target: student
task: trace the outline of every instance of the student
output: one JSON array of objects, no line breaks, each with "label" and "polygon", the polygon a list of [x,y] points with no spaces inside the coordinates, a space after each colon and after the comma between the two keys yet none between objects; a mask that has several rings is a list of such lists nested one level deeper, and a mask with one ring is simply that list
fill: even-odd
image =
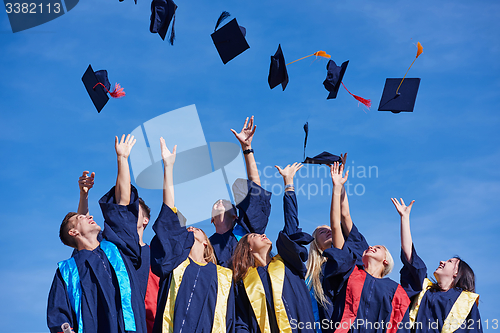
[{"label": "student", "polygon": [[395,197],[391,199],[401,217],[401,259],[404,265],[400,272],[401,278],[401,284],[413,301],[410,313],[410,319],[413,326],[413,331],[418,333],[429,332],[455,333],[474,332],[482,332],[478,307],[479,294],[475,294],[475,279],[474,272],[466,262],[457,256],[441,262],[434,272],[435,283],[427,278],[427,266],[417,254],[412,240],[409,217],[414,200],[407,207],[402,198],[400,203]]},{"label": "student", "polygon": [[[364,238],[353,224],[348,235],[343,235],[341,223],[341,202],[342,188],[348,177],[348,172],[342,177],[343,166],[336,162],[331,167],[331,172],[333,188],[330,218],[332,234],[332,248],[325,249],[323,254],[327,259],[324,265],[324,277],[323,289],[327,289],[329,297],[328,301],[332,303],[333,309],[328,325],[321,326],[323,332],[335,332],[339,333],[352,332],[389,332],[404,331],[404,325],[408,320],[408,307],[410,302],[403,288],[396,282],[388,278],[384,278],[393,268],[393,260],[388,250],[382,245],[368,246]],[[403,328],[398,330],[398,324]]]},{"label": "student", "polygon": [[[139,211],[137,222],[137,231],[139,238],[139,243],[141,247],[141,262],[140,266],[137,270],[137,274],[142,292],[145,298],[147,332],[151,333],[152,331],[156,312],[157,298],[159,287],[159,277],[153,274],[150,268],[150,246],[144,242],[143,238],[144,230],[148,226],[150,218],[150,209],[143,199],[138,197]],[[132,188],[128,158],[133,147],[136,141],[129,133],[126,138],[123,134],[120,140],[115,136],[115,149],[117,154],[118,172],[121,177],[117,178],[115,194],[116,192],[118,196],[119,204],[127,206],[130,202],[130,193]]]},{"label": "student", "polygon": [[[52,333],[60,332],[62,324],[69,323],[74,332],[120,333],[128,331],[146,333],[144,298],[136,272],[140,264],[140,252],[139,239],[136,230],[139,208],[137,191],[131,190],[127,200],[130,204],[124,205],[120,202],[121,194],[118,187],[114,187],[99,201],[104,218],[104,230],[101,237],[101,227],[94,222],[93,216],[88,214],[88,192],[93,185],[94,173],[89,177],[86,170],[80,178],[80,200],[78,212],[67,213],[60,227],[60,238],[64,244],[75,249],[71,258],[59,263],[48,298],[47,317],[48,327]],[[119,164],[117,182],[124,176]]]},{"label": "student", "polygon": [[234,328],[234,295],[231,270],[217,265],[213,249],[205,233],[200,229],[193,227],[186,228],[181,226],[174,203],[173,171],[176,155],[176,145],[170,153],[162,137],[160,140],[164,170],[163,204],[159,215],[152,228],[156,234],[151,243],[151,270],[160,277],[160,288],[157,311],[153,332],[232,332]]},{"label": "student", "polygon": [[236,332],[266,333],[289,332],[313,332],[314,318],[307,287],[304,281],[306,270],[304,263],[307,257],[307,250],[305,246],[312,241],[312,237],[299,228],[297,205],[293,184],[294,175],[303,165],[295,163],[282,169],[277,167],[284,180],[285,186],[284,202],[285,220],[285,225],[276,242],[278,254],[271,258],[270,253],[273,243],[263,234],[251,233],[246,235],[239,241],[232,259],[232,265],[236,289],[236,311],[237,315],[236,324]]},{"label": "student", "polygon": [[239,211],[239,216],[236,215],[236,208],[230,201],[222,199],[217,201],[213,206],[211,222],[215,225],[216,232],[210,237],[210,241],[213,245],[218,264],[227,267],[229,261],[240,238],[246,234],[252,232],[261,234],[264,233],[267,226],[271,205],[270,203],[271,193],[262,188],[256,162],[254,156],[254,152],[251,145],[256,128],[253,115],[249,120],[247,116],[242,130],[238,134],[234,129],[230,129],[241,144],[245,160],[248,180],[241,179],[237,179],[233,186],[233,190]]}]

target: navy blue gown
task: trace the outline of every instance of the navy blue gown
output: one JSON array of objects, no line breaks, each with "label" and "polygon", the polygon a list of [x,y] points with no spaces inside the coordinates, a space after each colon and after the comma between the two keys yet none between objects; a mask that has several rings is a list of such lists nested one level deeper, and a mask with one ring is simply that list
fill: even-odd
[{"label": "navy blue gown", "polygon": [[[453,288],[446,291],[438,291],[431,289],[424,294],[419,307],[413,332],[414,331],[420,333],[431,333],[429,332],[441,333],[443,329],[443,325],[457,299],[463,291],[458,288]],[[414,247],[412,245],[412,257],[410,262],[406,259],[406,255],[401,250],[401,259],[404,267],[400,270],[401,284],[412,300],[414,300],[422,290],[424,280],[427,275],[427,268],[425,264],[417,254]],[[474,302],[470,311],[463,325],[457,327],[454,333],[482,332],[482,326],[480,322],[480,316],[477,304]]]},{"label": "navy blue gown", "polygon": [[[328,260],[323,267],[322,283],[325,294],[331,303],[325,308],[318,304],[322,332],[334,332],[338,328],[340,333],[349,331],[353,333],[362,332],[378,333],[389,332],[403,332],[409,330],[403,326],[410,321],[408,312],[409,300],[398,283],[388,278],[376,278],[364,272],[362,260],[362,253],[369,247],[365,239],[354,224],[342,250],[333,247],[325,250],[323,254]],[[397,329],[398,322],[401,328]]]},{"label": "navy blue gown", "polygon": [[[194,234],[180,225],[178,217],[169,207],[163,204],[159,215],[153,227],[156,234],[151,242],[151,268],[154,274],[160,277],[160,286],[157,309],[153,332],[160,333],[162,329],[164,313],[175,269],[186,263],[186,265],[175,301],[173,317],[173,332],[202,332],[211,333],[214,320],[214,315],[218,294],[218,266],[212,263],[200,264],[189,258],[189,254],[194,242]],[[227,301],[227,310],[225,314],[225,332],[232,332],[234,328],[234,286],[231,282],[229,295]],[[226,268],[222,268],[231,276],[232,272]]]},{"label": "navy blue gown", "polygon": [[[308,289],[304,281],[306,270],[304,263],[307,259],[307,249],[305,245],[309,244],[313,239],[309,234],[302,232],[299,225],[295,192],[287,191],[284,196],[285,228],[280,232],[276,243],[279,256],[283,259],[285,269],[282,293],[282,300],[292,332],[313,333],[314,317]],[[245,288],[243,281],[239,281],[236,286],[236,332],[249,332],[254,333],[261,332],[258,322]],[[257,271],[265,291],[266,304],[270,330],[274,333],[279,332],[275,309],[271,279],[268,271],[269,265],[257,267]]]},{"label": "navy blue gown", "polygon": [[[84,332],[111,333],[125,333],[125,327],[118,282],[113,269],[102,248],[99,246],[92,251],[88,250],[73,251],[73,255],[79,274],[82,294],[81,301],[81,309]],[[137,190],[133,187],[131,195],[131,203],[127,206],[118,205],[114,199],[114,187],[99,200],[104,219],[104,230],[102,234],[104,239],[111,242],[117,246],[126,268],[130,282],[131,294],[131,304],[135,318],[136,333],[147,333],[145,315],[144,298],[136,270],[141,264],[141,257],[138,234],[136,229],[139,209]],[[47,312],[48,327],[52,333],[61,332],[61,325],[67,321],[78,333],[78,326],[75,313],[71,305],[66,285],[59,269],[57,269],[49,294]]]},{"label": "navy blue gown", "polygon": [[253,233],[264,234],[267,226],[271,208],[270,200],[272,194],[253,182],[247,179],[248,193],[244,200],[237,205],[239,215],[236,221],[235,227],[223,234],[214,233],[209,239],[214,249],[217,259],[219,265],[228,267],[228,263],[237,245],[239,238],[248,233]]}]

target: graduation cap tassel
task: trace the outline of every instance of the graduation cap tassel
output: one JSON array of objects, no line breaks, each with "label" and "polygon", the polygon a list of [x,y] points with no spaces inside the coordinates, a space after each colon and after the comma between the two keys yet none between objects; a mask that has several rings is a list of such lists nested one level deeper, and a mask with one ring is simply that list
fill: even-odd
[{"label": "graduation cap tassel", "polygon": [[331,58],[331,55],[329,55],[324,51],[318,51],[312,54],[301,58],[291,62],[285,65],[287,65],[287,66],[291,64],[299,61],[312,56],[317,56],[323,57],[329,59]]},{"label": "graduation cap tassel", "polygon": [[216,24],[214,31],[215,32],[220,24],[226,19],[229,17],[230,17],[230,13],[226,11],[223,11],[219,17]]},{"label": "graduation cap tassel", "polygon": [[307,121],[304,125],[305,136],[304,147],[304,161],[305,159],[305,152],[307,143],[308,135],[308,123]]},{"label": "graduation cap tassel", "polygon": [[169,38],[169,42],[172,46],[173,45],[175,38],[175,27],[174,29],[175,23],[175,13],[173,16],[172,25]]},{"label": "graduation cap tassel", "polygon": [[343,83],[344,82],[341,82],[342,86],[346,89],[346,91],[350,94],[357,100],[369,108],[371,107],[371,101],[370,99],[366,99],[359,96],[353,94],[347,89]]},{"label": "graduation cap tassel", "polygon": [[398,91],[406,76],[412,66],[416,60],[423,51],[423,48],[420,42],[418,42],[417,45],[417,53],[416,58],[415,58],[405,74],[398,87],[396,91],[396,95],[399,95]]},{"label": "graduation cap tassel", "polygon": [[121,87],[120,84],[116,83],[113,92],[111,92],[107,89],[105,85],[100,82],[96,83],[93,88],[94,90],[96,86],[100,85],[109,93],[111,97],[116,98],[120,98],[126,95],[126,94],[123,90],[125,89]]}]

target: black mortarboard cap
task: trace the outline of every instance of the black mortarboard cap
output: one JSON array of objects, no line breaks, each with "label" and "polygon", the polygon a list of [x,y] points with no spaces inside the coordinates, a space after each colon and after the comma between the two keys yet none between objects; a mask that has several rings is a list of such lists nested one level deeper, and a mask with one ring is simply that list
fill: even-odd
[{"label": "black mortarboard cap", "polygon": [[334,155],[325,151],[324,152],[311,158],[307,157],[303,163],[306,164],[332,164],[335,162],[341,162],[341,160],[340,156]]},{"label": "black mortarboard cap", "polygon": [[336,98],[340,86],[347,67],[349,61],[345,61],[341,66],[337,66],[333,60],[329,60],[327,67],[327,76],[323,83],[326,90],[330,92],[327,99],[332,99]]},{"label": "black mortarboard cap", "polygon": [[217,23],[215,30],[211,35],[214,44],[224,64],[228,62],[249,48],[249,46],[245,38],[246,30],[244,27],[240,27],[235,18],[218,30],[216,30],[220,22],[223,15],[228,14],[224,18],[230,14],[224,11]]},{"label": "black mortarboard cap", "polygon": [[271,56],[271,61],[268,79],[268,82],[271,89],[275,88],[277,85],[281,84],[284,91],[289,81],[289,78],[287,72],[285,60],[282,51],[280,44],[274,56]]},{"label": "black mortarboard cap", "polygon": [[421,78],[405,78],[404,80],[401,78],[387,78],[378,110],[381,111],[390,111],[394,113],[405,112],[413,112],[415,102]]},{"label": "black mortarboard cap", "polygon": [[151,14],[150,21],[151,19],[150,30],[151,33],[158,33],[163,40],[164,40],[171,21],[173,19],[171,31],[169,39],[170,44],[172,45],[175,38],[175,32],[174,28],[175,22],[175,12],[178,6],[171,0],[152,0],[151,7]]},{"label": "black mortarboard cap", "polygon": [[107,92],[103,86],[98,83],[100,83],[104,85],[109,92],[110,86],[106,70],[102,70],[94,72],[90,64],[87,69],[82,78],[82,80],[90,97],[96,108],[99,113],[105,105],[109,99]]}]

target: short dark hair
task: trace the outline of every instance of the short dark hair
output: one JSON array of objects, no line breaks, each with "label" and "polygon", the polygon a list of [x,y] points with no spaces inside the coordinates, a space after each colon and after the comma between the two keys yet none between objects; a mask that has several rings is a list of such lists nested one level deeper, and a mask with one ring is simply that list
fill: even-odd
[{"label": "short dark hair", "polygon": [[459,288],[465,291],[475,292],[475,275],[473,271],[469,265],[463,260],[458,256],[453,257],[459,260],[458,268],[458,272],[453,282],[453,288]]},{"label": "short dark hair", "polygon": [[[139,200],[139,205],[142,210],[144,215],[150,220],[150,213],[151,211],[149,206],[145,203],[143,199],[139,197],[138,202]],[[145,228],[144,226],[144,230],[147,226],[147,224]]]},{"label": "short dark hair", "polygon": [[63,244],[73,248],[77,248],[77,244],[75,239],[71,236],[69,234],[69,230],[74,227],[73,223],[70,223],[70,219],[75,216],[79,214],[75,212],[70,212],[68,213],[67,213],[62,222],[60,226],[59,236]]},{"label": "short dark hair", "polygon": [[150,207],[146,204],[142,198],[140,198],[138,199],[140,207],[142,208],[145,216],[149,219],[150,219]]}]

